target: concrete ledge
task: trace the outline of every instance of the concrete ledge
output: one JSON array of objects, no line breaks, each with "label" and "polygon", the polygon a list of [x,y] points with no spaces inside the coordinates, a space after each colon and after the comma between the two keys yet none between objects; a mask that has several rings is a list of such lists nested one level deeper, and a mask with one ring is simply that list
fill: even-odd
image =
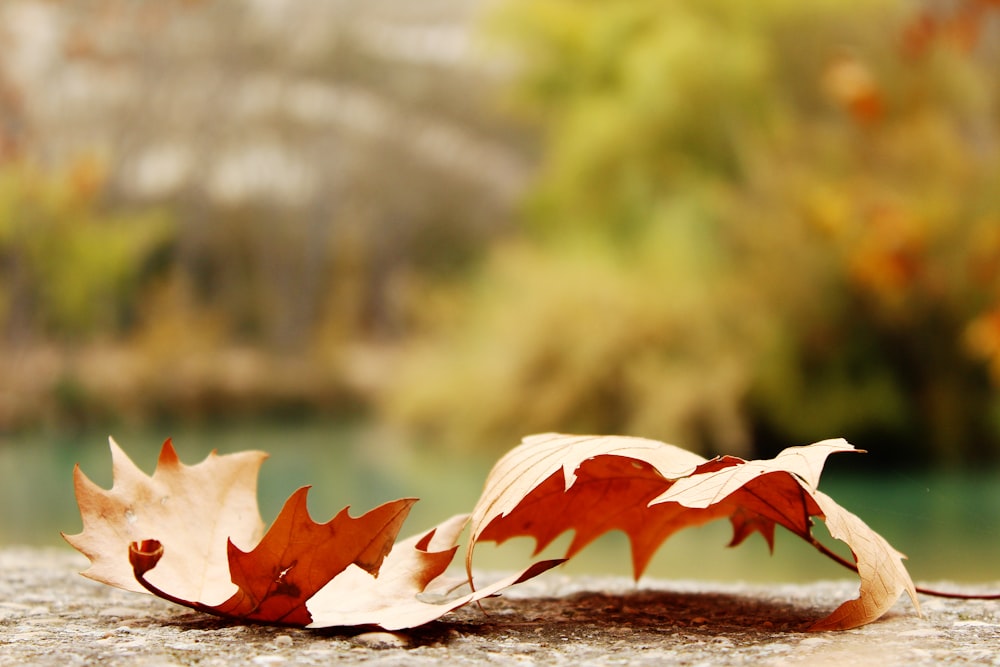
[{"label": "concrete ledge", "polygon": [[[408,633],[314,631],[235,625],[143,595],[119,591],[78,576],[87,560],[68,548],[44,550],[9,548],[0,551],[0,663],[7,665],[137,665],[147,667],[237,665],[323,665],[338,664],[413,665],[437,663],[554,665],[597,664],[648,665],[680,664],[743,665],[928,665],[955,664],[1000,665],[1000,603],[922,598],[924,618],[919,618],[906,600],[881,621],[856,630],[834,633],[806,633],[801,628],[857,593],[856,580],[769,587],[703,582],[643,582],[638,588],[625,579],[566,577],[554,572],[482,604],[462,609],[435,623]],[[999,583],[964,588],[968,592],[1000,591]]]}]

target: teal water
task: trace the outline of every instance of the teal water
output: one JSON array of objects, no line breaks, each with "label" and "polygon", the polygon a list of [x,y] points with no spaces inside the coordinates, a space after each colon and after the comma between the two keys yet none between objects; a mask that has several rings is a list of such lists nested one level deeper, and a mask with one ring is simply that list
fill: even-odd
[{"label": "teal water", "polygon": [[[260,509],[266,522],[271,522],[286,497],[300,486],[312,485],[308,505],[315,520],[324,521],[348,504],[354,515],[398,497],[420,497],[402,533],[413,534],[474,506],[495,455],[451,454],[412,445],[369,426],[319,423],[295,425],[259,424],[183,428],[167,431],[123,429],[112,434],[139,467],[151,474],[162,440],[170,435],[182,461],[193,465],[215,448],[221,453],[250,449],[265,450],[271,455],[262,468],[259,484]],[[908,566],[915,580],[1000,581],[1000,470],[956,473],[886,471],[878,475],[852,473],[847,460],[834,460],[829,465],[820,488],[856,514],[910,558]],[[66,546],[58,533],[78,533],[81,524],[72,491],[72,469],[76,462],[99,486],[110,487],[111,477],[107,433],[72,436],[36,434],[0,437],[0,545]],[[731,534],[725,521],[675,534],[660,550],[646,574],[659,578],[692,578],[723,581],[804,581],[853,575],[822,556],[798,538],[779,529],[773,556],[757,535],[736,549],[725,548]],[[609,534],[563,566],[568,572],[625,575],[631,574],[627,541],[622,534]],[[488,544],[477,547],[477,563],[484,568],[522,568],[533,549],[529,540],[516,540],[497,549]],[[543,555],[557,558],[569,540],[566,535]]]}]

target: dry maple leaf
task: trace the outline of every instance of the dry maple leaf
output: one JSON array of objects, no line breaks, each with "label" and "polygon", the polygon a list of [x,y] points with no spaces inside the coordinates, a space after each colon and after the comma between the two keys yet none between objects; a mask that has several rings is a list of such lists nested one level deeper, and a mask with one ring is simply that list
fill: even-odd
[{"label": "dry maple leaf", "polygon": [[214,452],[200,464],[188,467],[179,461],[169,440],[165,443],[154,475],[146,477],[111,439],[114,483],[110,491],[97,487],[76,467],[74,477],[84,528],[80,534],[63,537],[92,560],[85,576],[129,590],[148,592],[199,611],[242,620],[286,625],[320,627],[335,625],[376,624],[391,629],[413,627],[433,620],[453,609],[535,575],[562,561],[537,564],[477,592],[456,596],[443,574],[458,548],[455,543],[467,517],[455,517],[423,535],[392,547],[398,532],[415,499],[403,499],[386,503],[355,519],[344,510],[323,525],[308,517],[306,486],[290,496],[271,528],[260,538],[262,525],[255,497],[257,471],[265,455],[256,451],[218,457]]},{"label": "dry maple leaf", "polygon": [[112,457],[113,485],[110,490],[101,489],[85,476],[77,465],[74,469],[74,485],[83,523],[83,532],[63,537],[91,560],[91,567],[82,574],[92,579],[131,591],[146,592],[135,578],[128,557],[130,543],[155,538],[164,545],[166,553],[149,581],[181,598],[219,605],[238,591],[230,579],[227,540],[244,549],[252,547],[260,540],[264,527],[257,505],[256,492],[257,474],[266,454],[252,451],[220,456],[213,452],[201,463],[189,466],[180,462],[169,439],[164,443],[154,474],[150,477],[138,469],[113,439],[109,439]]},{"label": "dry maple leaf", "polygon": [[276,624],[304,626],[315,621],[306,606],[308,600],[352,563],[369,576],[377,575],[415,499],[402,499],[383,504],[357,518],[350,517],[346,508],[327,523],[319,524],[310,519],[307,508],[307,487],[303,487],[289,498],[272,526],[253,550],[245,553],[229,542],[228,549],[231,577],[238,590],[232,597],[219,605],[208,605],[196,599],[179,598],[170,591],[148,583],[145,576],[157,566],[165,551],[159,540],[151,539],[130,545],[129,556],[137,580],[158,596],[201,611],[225,617]]},{"label": "dry maple leaf", "polygon": [[679,529],[729,517],[734,529],[733,546],[759,531],[773,548],[774,525],[780,525],[819,547],[811,533],[812,517],[824,518],[832,536],[847,543],[855,557],[861,581],[860,598],[846,603],[813,626],[815,630],[846,629],[878,619],[906,590],[919,610],[912,582],[901,562],[902,556],[859,519],[816,489],[825,458],[832,452],[856,450],[841,438],[785,450],[772,460],[748,461],[728,456],[709,460],[658,441],[616,436],[575,436],[546,434],[529,437],[497,463],[472,514],[470,542],[465,563],[470,572],[476,543],[483,541],[501,542],[516,536],[530,536],[536,539],[536,554],[567,529],[575,531],[567,553],[567,559],[603,533],[617,528],[630,539],[635,577],[639,577],[660,544]]},{"label": "dry maple leaf", "polygon": [[383,504],[355,519],[350,517],[346,508],[327,523],[321,524],[312,521],[308,513],[306,499],[308,487],[299,490],[291,496],[260,543],[250,552],[242,552],[230,542],[228,548],[233,581],[241,591],[217,608],[221,615],[271,622],[278,621],[295,625],[306,625],[313,620],[304,607],[306,602],[335,576],[352,564],[376,576],[416,498],[402,499]]}]

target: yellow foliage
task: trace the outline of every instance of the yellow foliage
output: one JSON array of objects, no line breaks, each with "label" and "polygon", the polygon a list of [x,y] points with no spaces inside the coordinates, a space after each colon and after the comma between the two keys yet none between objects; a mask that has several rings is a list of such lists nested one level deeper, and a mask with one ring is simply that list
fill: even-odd
[{"label": "yellow foliage", "polygon": [[151,253],[169,239],[172,228],[167,216],[155,211],[136,214],[104,212],[97,197],[104,179],[102,164],[90,156],[72,163],[64,173],[47,173],[17,162],[0,172],[0,256],[7,258],[0,269],[4,278],[0,286],[0,301],[7,306],[0,314],[0,329],[17,327],[17,335],[36,334],[73,337],[111,331],[121,327],[144,265]]},{"label": "yellow foliage", "polygon": [[996,55],[924,44],[918,54],[905,41],[915,16],[892,2],[838,3],[625,0],[609,4],[576,0],[505,2],[498,25],[516,52],[519,101],[539,123],[545,140],[541,169],[528,205],[524,240],[494,253],[459,317],[440,324],[411,355],[387,401],[390,414],[446,439],[471,442],[548,429],[628,433],[729,450],[746,445],[757,427],[797,441],[828,433],[893,433],[898,445],[923,448],[949,460],[1000,453],[1000,430],[988,424],[986,406],[999,400],[977,359],[995,358],[991,309],[1000,296],[995,230],[1000,203],[1000,112]]}]

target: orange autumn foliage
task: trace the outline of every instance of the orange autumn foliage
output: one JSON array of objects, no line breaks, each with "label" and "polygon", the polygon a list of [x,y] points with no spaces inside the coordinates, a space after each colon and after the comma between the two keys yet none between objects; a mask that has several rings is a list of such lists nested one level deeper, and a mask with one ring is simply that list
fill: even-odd
[{"label": "orange autumn foliage", "polygon": [[[831,535],[850,546],[861,581],[860,594],[811,626],[813,630],[849,629],[878,619],[906,590],[917,607],[914,586],[900,560],[904,557],[861,521],[816,488],[827,455],[855,449],[841,438],[785,450],[772,460],[748,461],[730,456],[709,459],[658,441],[620,436],[575,436],[547,434],[528,437],[496,464],[471,515],[457,515],[422,533],[396,544],[396,537],[415,499],[396,499],[353,519],[344,509],[327,523],[313,522],[306,507],[307,487],[294,492],[267,533],[263,533],[255,496],[257,470],[266,456],[258,451],[216,456],[190,467],[181,463],[168,439],[152,477],[139,471],[112,439],[114,483],[109,491],[95,486],[77,467],[74,481],[85,530],[65,538],[92,561],[86,577],[128,590],[148,592],[199,611],[243,621],[307,627],[375,625],[391,630],[418,626],[550,569],[565,559],[539,561],[484,587],[475,587],[471,574],[476,544],[531,535],[540,550],[568,529],[576,534],[564,558],[570,558],[599,535],[617,528],[631,540],[633,568],[638,579],[659,546],[677,530],[728,517],[734,528],[732,547],[759,531],[773,548],[774,528],[779,525],[824,550],[811,534],[814,517],[824,520]],[[461,580],[446,575],[467,522],[470,526],[466,562],[471,592],[460,592]]]}]

